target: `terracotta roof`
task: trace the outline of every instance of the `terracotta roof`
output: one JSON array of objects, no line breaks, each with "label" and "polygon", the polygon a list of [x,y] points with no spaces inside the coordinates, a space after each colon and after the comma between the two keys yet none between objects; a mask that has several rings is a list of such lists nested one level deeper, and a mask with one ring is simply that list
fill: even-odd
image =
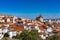
[{"label": "terracotta roof", "polygon": [[23,31],[24,30],[23,27],[18,26],[14,24],[13,24],[9,26],[15,29],[13,30],[19,31]]},{"label": "terracotta roof", "polygon": [[0,29],[2,28],[3,30],[5,27],[6,26],[1,26]]},{"label": "terracotta roof", "polygon": [[41,25],[39,25],[39,29],[44,30],[44,28],[47,26],[43,24]]},{"label": "terracotta roof", "polygon": [[23,31],[25,29],[23,27],[19,26],[17,26],[17,25],[10,22],[5,23],[10,25],[9,28],[12,28],[17,31]]}]

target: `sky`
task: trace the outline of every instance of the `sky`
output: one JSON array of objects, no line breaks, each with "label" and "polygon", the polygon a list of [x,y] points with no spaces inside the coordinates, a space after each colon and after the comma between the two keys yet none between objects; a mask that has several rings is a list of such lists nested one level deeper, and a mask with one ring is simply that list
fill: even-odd
[{"label": "sky", "polygon": [[43,15],[44,19],[49,18],[47,19],[54,18],[60,18],[60,0],[0,0],[0,14],[6,14],[4,15],[8,14],[6,15],[11,15],[19,17],[27,18],[32,19],[34,19],[41,14]]}]

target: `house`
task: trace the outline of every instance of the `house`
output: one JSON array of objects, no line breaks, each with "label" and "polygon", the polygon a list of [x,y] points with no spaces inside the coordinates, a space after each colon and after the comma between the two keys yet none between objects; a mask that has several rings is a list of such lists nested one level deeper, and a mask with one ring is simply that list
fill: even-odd
[{"label": "house", "polygon": [[52,34],[53,33],[52,30],[53,32],[52,28],[47,26],[47,31],[46,29],[47,33],[48,34]]},{"label": "house", "polygon": [[0,39],[2,39],[4,35],[3,32],[2,28],[1,30],[0,28]]},{"label": "house", "polygon": [[12,37],[17,35],[17,32],[14,30],[12,30],[8,32],[9,36],[9,38],[13,38]]},{"label": "house", "polygon": [[18,18],[14,16],[13,19],[13,23],[17,23],[16,22],[15,20]]},{"label": "house", "polygon": [[11,22],[9,17],[8,19],[7,17],[7,22]]},{"label": "house", "polygon": [[39,36],[44,40],[46,39],[46,36],[42,34],[42,35]]},{"label": "house", "polygon": [[4,29],[3,27],[3,32],[4,34],[8,32],[9,31],[7,27],[5,27]]}]

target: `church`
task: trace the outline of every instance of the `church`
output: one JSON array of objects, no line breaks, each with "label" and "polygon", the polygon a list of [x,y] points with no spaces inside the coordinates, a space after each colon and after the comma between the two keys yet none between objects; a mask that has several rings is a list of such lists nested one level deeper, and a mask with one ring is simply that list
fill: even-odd
[{"label": "church", "polygon": [[43,16],[41,14],[35,19],[38,21],[43,22]]}]

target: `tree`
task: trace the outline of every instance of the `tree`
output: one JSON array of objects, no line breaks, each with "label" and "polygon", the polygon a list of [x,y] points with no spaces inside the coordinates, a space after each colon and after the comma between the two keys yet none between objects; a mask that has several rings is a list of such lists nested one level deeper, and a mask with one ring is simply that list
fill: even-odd
[{"label": "tree", "polygon": [[41,40],[39,36],[37,31],[35,30],[27,31],[29,30],[24,30],[21,34],[17,36],[18,39],[23,40]]},{"label": "tree", "polygon": [[52,35],[54,36],[50,36],[45,40],[58,40],[58,36],[56,35]]},{"label": "tree", "polygon": [[37,30],[32,30],[30,31],[28,37],[29,35],[30,40],[39,40],[39,36]]}]

